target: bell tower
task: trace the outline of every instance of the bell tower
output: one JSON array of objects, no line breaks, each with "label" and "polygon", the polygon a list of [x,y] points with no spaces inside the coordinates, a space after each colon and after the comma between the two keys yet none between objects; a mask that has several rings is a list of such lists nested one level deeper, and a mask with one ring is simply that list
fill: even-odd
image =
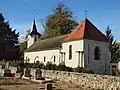
[{"label": "bell tower", "polygon": [[42,35],[37,31],[36,22],[35,24],[35,20],[34,18],[31,30],[28,36],[27,37],[27,48],[28,48],[37,41],[37,39]]}]

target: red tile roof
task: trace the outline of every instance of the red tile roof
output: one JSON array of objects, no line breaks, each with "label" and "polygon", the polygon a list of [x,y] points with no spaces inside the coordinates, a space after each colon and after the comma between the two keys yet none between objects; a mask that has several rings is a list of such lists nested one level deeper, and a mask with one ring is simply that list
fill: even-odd
[{"label": "red tile roof", "polygon": [[73,32],[70,33],[70,34],[64,39],[68,41],[71,40],[84,39],[94,40],[99,41],[107,41],[107,39],[105,35],[101,32],[87,19],[86,19],[80,23],[73,31]]}]

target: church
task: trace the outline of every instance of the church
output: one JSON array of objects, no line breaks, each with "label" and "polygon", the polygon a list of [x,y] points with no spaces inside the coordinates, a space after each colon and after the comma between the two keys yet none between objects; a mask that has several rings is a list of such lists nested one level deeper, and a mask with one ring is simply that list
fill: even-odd
[{"label": "church", "polygon": [[86,18],[69,34],[64,35],[48,38],[42,40],[38,38],[42,35],[37,31],[36,23],[35,25],[35,19],[33,22],[31,31],[27,38],[27,49],[24,53],[24,58],[25,60],[29,59],[29,63],[33,63],[37,61],[38,61],[45,64],[48,62],[52,62],[54,64],[59,65],[60,63],[64,63],[65,65],[73,68],[80,67],[87,68],[94,71],[97,74],[109,74],[110,72],[110,65],[111,55],[109,51],[109,43],[107,40],[106,36],[99,30]]}]

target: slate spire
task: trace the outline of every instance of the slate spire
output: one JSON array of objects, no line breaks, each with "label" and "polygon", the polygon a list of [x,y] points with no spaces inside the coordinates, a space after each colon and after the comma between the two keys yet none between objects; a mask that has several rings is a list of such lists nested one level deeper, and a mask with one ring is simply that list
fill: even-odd
[{"label": "slate spire", "polygon": [[35,20],[34,18],[33,22],[30,34],[31,36],[36,35],[41,36],[41,34],[37,31],[36,22],[35,24]]}]

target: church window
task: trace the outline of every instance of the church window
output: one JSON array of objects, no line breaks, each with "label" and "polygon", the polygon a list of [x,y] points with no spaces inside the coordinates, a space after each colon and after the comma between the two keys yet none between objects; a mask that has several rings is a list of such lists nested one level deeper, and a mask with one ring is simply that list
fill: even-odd
[{"label": "church window", "polygon": [[40,59],[39,58],[37,55],[34,59],[34,63],[35,62]]},{"label": "church window", "polygon": [[37,37],[35,35],[34,41],[36,42],[37,41]]},{"label": "church window", "polygon": [[70,45],[69,48],[69,59],[72,59],[72,45]]},{"label": "church window", "polygon": [[54,63],[56,58],[54,55]]},{"label": "church window", "polygon": [[28,59],[26,56],[26,61]]},{"label": "church window", "polygon": [[101,48],[97,47],[95,49],[95,60],[100,60],[100,49]]},{"label": "church window", "polygon": [[44,55],[44,62],[46,62],[46,57]]}]

